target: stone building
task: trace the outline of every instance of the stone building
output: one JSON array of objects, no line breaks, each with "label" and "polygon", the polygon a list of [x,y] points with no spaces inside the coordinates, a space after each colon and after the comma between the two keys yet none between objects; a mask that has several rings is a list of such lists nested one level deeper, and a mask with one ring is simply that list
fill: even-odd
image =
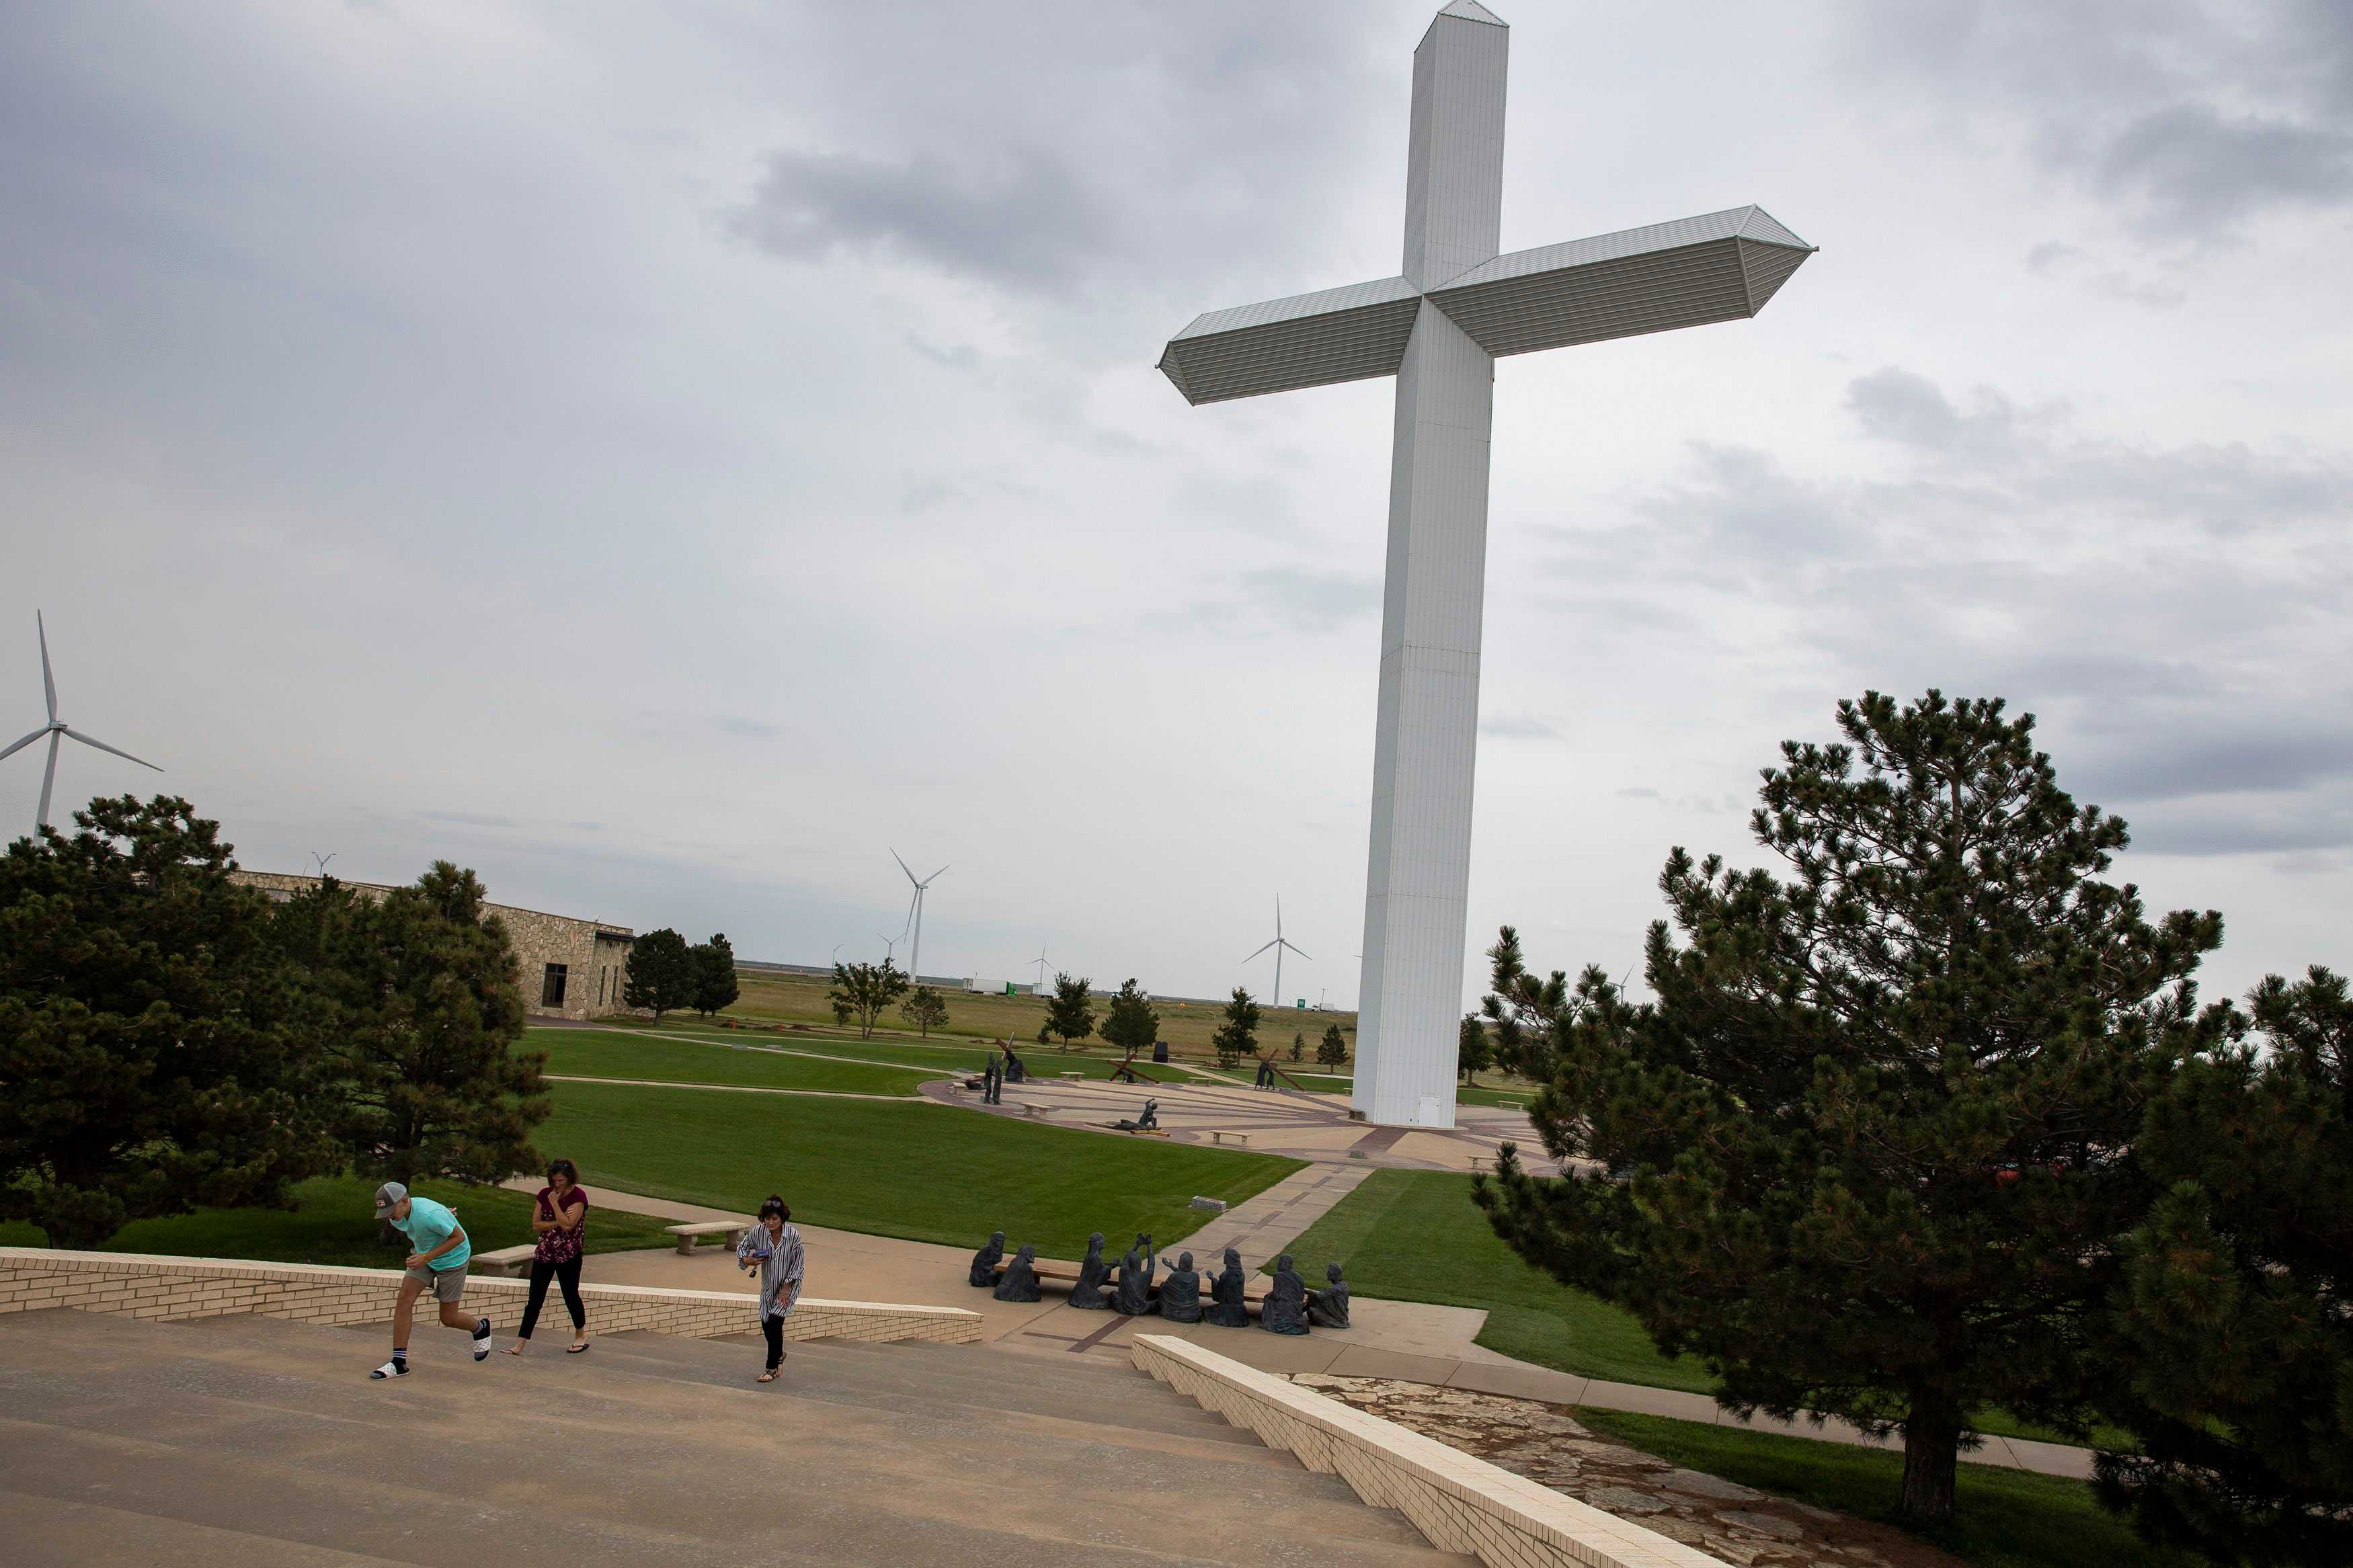
[{"label": "stone building", "polygon": [[[519,981],[527,1010],[535,1015],[579,1020],[613,1016],[641,1016],[622,1005],[621,994],[634,935],[630,927],[486,902],[485,911],[501,919],[507,931],[518,962]],[[280,902],[317,887],[320,879],[314,876],[239,870],[231,873],[233,879]],[[342,884],[363,895],[380,899],[394,889],[385,885],[346,881]]]}]

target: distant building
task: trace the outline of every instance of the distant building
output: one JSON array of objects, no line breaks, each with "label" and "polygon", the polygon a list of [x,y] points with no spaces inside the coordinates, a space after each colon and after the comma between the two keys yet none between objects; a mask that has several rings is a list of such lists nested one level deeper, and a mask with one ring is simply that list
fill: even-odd
[{"label": "distant building", "polygon": [[[497,916],[504,924],[517,957],[520,984],[527,1009],[536,1015],[580,1020],[610,1016],[642,1016],[622,1005],[621,994],[635,933],[628,927],[486,902],[485,914]],[[320,879],[315,876],[238,870],[231,878],[280,902],[318,887]],[[394,889],[385,885],[344,880],[342,884],[364,896],[380,899]]]}]

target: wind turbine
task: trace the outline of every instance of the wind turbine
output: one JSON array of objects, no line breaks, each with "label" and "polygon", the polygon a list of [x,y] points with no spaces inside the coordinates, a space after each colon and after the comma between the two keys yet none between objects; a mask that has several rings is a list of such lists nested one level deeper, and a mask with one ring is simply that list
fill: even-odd
[{"label": "wind turbine", "polygon": [[1038,959],[1034,961],[1038,968],[1038,975],[1033,986],[1033,994],[1042,994],[1043,986],[1043,974],[1047,961],[1048,944],[1041,942],[1041,950]]},{"label": "wind turbine", "polygon": [[1276,1006],[1282,1005],[1281,967],[1284,950],[1298,952],[1303,959],[1311,956],[1286,941],[1282,934],[1279,895],[1277,900],[1277,933],[1275,938],[1252,953],[1244,963],[1250,962],[1271,948],[1276,952],[1276,967],[1273,1002]]},{"label": "wind turbine", "polygon": [[910,967],[907,973],[912,983],[919,983],[920,943],[923,906],[925,894],[930,885],[949,868],[944,865],[930,878],[919,879],[892,848],[892,853],[913,886],[913,890],[911,905],[911,917],[913,935]]},{"label": "wind turbine", "polygon": [[37,610],[37,631],[39,640],[47,717],[47,723],[0,752],[0,758],[5,758],[46,735],[48,739],[47,755],[37,813],[37,829],[48,826],[48,815],[60,739],[69,737],[82,743],[158,771],[164,771],[158,766],[74,730],[58,718],[57,694],[46,642],[45,624]]}]

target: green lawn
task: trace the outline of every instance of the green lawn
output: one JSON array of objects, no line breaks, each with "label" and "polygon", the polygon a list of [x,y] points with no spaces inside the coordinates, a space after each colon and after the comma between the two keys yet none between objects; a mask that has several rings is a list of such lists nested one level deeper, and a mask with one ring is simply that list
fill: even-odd
[{"label": "green lawn", "polygon": [[1365,1296],[1486,1309],[1489,1316],[1477,1342],[1501,1353],[1569,1373],[1613,1381],[1712,1394],[1715,1381],[1695,1360],[1662,1358],[1630,1313],[1559,1284],[1508,1250],[1471,1201],[1469,1175],[1379,1169],[1293,1244],[1290,1249],[1308,1278],[1319,1278],[1324,1261],[1343,1261],[1352,1289]]},{"label": "green lawn", "polygon": [[[380,1244],[371,1205],[375,1181],[354,1177],[320,1177],[295,1184],[293,1210],[205,1208],[187,1215],[132,1222],[105,1245],[107,1251],[252,1259],[292,1263],[397,1268],[406,1253],[405,1244]],[[417,1184],[417,1193],[447,1204],[457,1212],[475,1252],[495,1251],[531,1241],[529,1194],[434,1180]],[[586,1250],[595,1253],[672,1245],[662,1219],[596,1207],[594,1184],[586,1184],[592,1200]],[[42,1233],[27,1223],[0,1224],[0,1246],[42,1247]]]},{"label": "green lawn", "polygon": [[542,1152],[575,1160],[592,1194],[601,1181],[630,1192],[747,1212],[772,1190],[785,1194],[797,1219],[815,1225],[975,1247],[994,1229],[1005,1229],[1009,1245],[1033,1244],[1042,1256],[1077,1258],[1090,1231],[1100,1229],[1116,1245],[1146,1229],[1164,1246],[1197,1229],[1210,1213],[1188,1206],[1195,1194],[1239,1202],[1300,1168],[1302,1163],[1271,1156],[1125,1139],[965,1113],[930,1104],[722,1094],[694,1090],[564,1082],[555,1086],[556,1112],[533,1136]]},{"label": "green lawn", "polygon": [[795,1048],[755,1047],[695,1037],[660,1038],[607,1030],[532,1029],[525,1035],[522,1048],[547,1051],[549,1073],[900,1096],[913,1096],[920,1083],[946,1070],[939,1064],[909,1068],[884,1065],[888,1057],[861,1058],[878,1063],[871,1066],[820,1058],[861,1052],[859,1047],[823,1041],[803,1047],[818,1056],[792,1054]]},{"label": "green lawn", "polygon": [[[1913,1533],[1980,1568],[2102,1568],[2126,1563],[2144,1568],[2189,1568],[2196,1560],[2188,1554],[2149,1546],[2097,1505],[2087,1484],[2071,1479],[1965,1463],[1957,1469],[1956,1517],[1949,1526]],[[1841,1513],[1906,1528],[1895,1513],[1903,1472],[1901,1453],[1586,1406],[1576,1417],[1595,1431],[1685,1467]]]},{"label": "green lawn", "polygon": [[[783,1034],[749,1030],[729,1030],[702,1025],[665,1023],[659,1033],[667,1040],[764,1047],[786,1052],[801,1051],[909,1068],[929,1077],[979,1076],[991,1051],[986,1041],[936,1039],[931,1042],[881,1036],[863,1041],[853,1033],[822,1033],[817,1029]],[[1016,1051],[1037,1079],[1050,1080],[1064,1072],[1076,1072],[1092,1080],[1106,1080],[1122,1061],[1121,1054],[1075,1050],[1068,1052],[1017,1044]],[[538,1049],[553,1037],[591,1035],[638,1040],[658,1047],[661,1043],[644,1032],[654,1026],[647,1025],[622,1030],[570,1030],[534,1028],[526,1036],[526,1045]],[[1204,1080],[1186,1066],[1141,1062],[1140,1070],[1162,1082],[1192,1083]]]}]

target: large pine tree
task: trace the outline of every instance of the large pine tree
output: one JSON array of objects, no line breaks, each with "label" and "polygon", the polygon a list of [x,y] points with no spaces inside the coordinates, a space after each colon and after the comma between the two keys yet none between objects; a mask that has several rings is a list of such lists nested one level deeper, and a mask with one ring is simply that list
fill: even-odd
[{"label": "large pine tree", "polygon": [[278,1205],[290,1181],[334,1168],[341,1158],[325,1128],[336,1109],[325,1016],[270,938],[270,908],[259,893],[231,881],[230,848],[183,798],[93,800],[69,837],[47,827],[0,853],[0,1218],[31,1220],[55,1247],[100,1247],[130,1220],[187,1213],[196,1205]]},{"label": "large pine tree", "polygon": [[2189,1065],[2152,1108],[2137,1152],[2168,1190],[2130,1242],[2116,1323],[2123,1380],[2111,1415],[2137,1437],[2137,1455],[2102,1455],[2097,1480],[2105,1500],[2129,1510],[2146,1534],[2197,1547],[2218,1560],[2320,1564],[2353,1562],[2353,1000],[2342,977],[2317,968],[2297,984],[2269,976],[2250,998],[2254,1037]]},{"label": "large pine tree", "polygon": [[1873,692],[1838,710],[1843,744],[1785,744],[1782,766],[1766,771],[1753,832],[1786,868],[1781,877],[1672,852],[1660,881],[1673,921],[1651,927],[1644,972],[1655,1001],[1630,1003],[1595,968],[1571,987],[1527,976],[1507,931],[1494,983],[1507,1057],[1549,1077],[1531,1112],[1549,1154],[1579,1163],[1567,1180],[1535,1178],[1508,1158],[1477,1195],[1504,1240],[1557,1278],[1630,1308],[1666,1352],[1694,1352],[1719,1373],[1725,1405],[1784,1415],[1809,1408],[1902,1431],[1905,1455],[1901,1510],[1915,1521],[1950,1516],[1957,1454],[1974,1414],[1990,1405],[2079,1430],[2099,1376],[2085,1342],[2123,1268],[2119,1239],[2145,1212],[2150,1188],[2131,1151],[2147,1105],[2174,1059],[2220,1031],[2217,1013],[2198,1014],[2189,976],[2221,937],[2219,915],[2174,912],[2151,924],[2134,889],[2100,879],[2127,838],[2123,821],[2070,799],[2031,740],[2032,719],[2007,720],[2000,701],[1948,701],[1934,691],[1910,706]]}]

